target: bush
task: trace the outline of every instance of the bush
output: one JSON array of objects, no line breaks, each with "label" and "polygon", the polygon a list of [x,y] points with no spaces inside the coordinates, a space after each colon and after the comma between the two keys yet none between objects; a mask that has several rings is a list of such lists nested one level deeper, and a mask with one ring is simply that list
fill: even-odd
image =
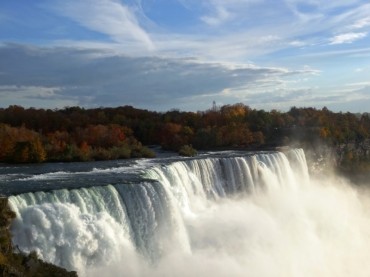
[{"label": "bush", "polygon": [[197,155],[197,151],[191,146],[193,145],[183,145],[180,149],[179,151],[179,155],[183,156],[187,156],[190,157],[195,156]]},{"label": "bush", "polygon": [[110,160],[112,157],[111,153],[108,149],[100,148],[95,148],[97,149],[93,149],[92,158],[95,160]]},{"label": "bush", "polygon": [[156,156],[154,152],[155,151],[153,151],[150,149],[146,147],[142,147],[141,150],[141,156],[147,158],[154,158]]},{"label": "bush", "polygon": [[131,150],[129,146],[128,145],[124,145],[120,147],[115,147],[111,149],[111,152],[114,153],[114,158],[117,159],[126,159],[131,157]]}]

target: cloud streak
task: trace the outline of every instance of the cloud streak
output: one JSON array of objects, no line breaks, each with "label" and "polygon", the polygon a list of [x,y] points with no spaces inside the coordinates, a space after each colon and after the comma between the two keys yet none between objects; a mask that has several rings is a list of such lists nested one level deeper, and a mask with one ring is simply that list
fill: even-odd
[{"label": "cloud streak", "polygon": [[51,8],[56,11],[56,12],[77,22],[86,28],[109,36],[114,41],[123,44],[128,41],[132,40],[150,50],[154,50],[154,45],[149,35],[140,25],[133,11],[127,6],[118,1],[112,0],[81,0],[77,1],[67,0],[56,1],[56,5]]},{"label": "cloud streak", "polygon": [[330,39],[330,44],[337,44],[352,43],[355,41],[365,38],[367,35],[367,33],[365,32],[361,32],[357,33],[351,32],[352,33],[348,33],[337,35],[335,36]]},{"label": "cloud streak", "polygon": [[[366,37],[369,20],[370,4],[363,4],[359,1],[343,1],[332,3],[326,3],[314,0],[309,1],[295,0],[274,1],[250,0],[208,0],[199,2],[194,0],[176,0],[198,17],[198,24],[187,26],[186,31],[173,32],[169,31],[173,27],[165,24],[157,25],[155,21],[151,18],[153,11],[160,7],[160,2],[151,2],[147,10],[141,0],[132,0],[123,4],[117,0],[84,0],[78,1],[64,0],[56,0],[56,4],[51,5],[52,10],[77,22],[82,26],[91,30],[107,35],[111,41],[106,41],[106,47],[120,48],[122,53],[137,55],[162,55],[176,57],[194,56],[215,61],[232,61],[250,59],[284,50],[301,48],[314,49],[324,44],[331,45],[347,44]],[[91,41],[83,43],[91,44],[95,42]],[[108,42],[113,42],[109,47]],[[351,8],[342,9],[347,6]]]}]

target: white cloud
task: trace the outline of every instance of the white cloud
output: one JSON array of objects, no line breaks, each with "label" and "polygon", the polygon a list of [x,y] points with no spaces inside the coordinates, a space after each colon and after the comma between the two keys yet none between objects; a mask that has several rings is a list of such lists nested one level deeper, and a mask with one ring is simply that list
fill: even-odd
[{"label": "white cloud", "polygon": [[58,3],[51,8],[64,16],[65,16],[77,22],[86,28],[98,32],[105,34],[111,38],[114,42],[123,43],[133,41],[149,50],[153,49],[154,45],[149,35],[140,25],[135,15],[129,8],[118,1],[112,0],[81,0],[77,1],[69,0],[61,0],[56,2]]},{"label": "white cloud", "polygon": [[[211,103],[214,97],[218,102],[231,102],[236,99],[234,94],[236,90],[260,91],[285,85],[284,79],[312,75],[316,70],[306,67],[301,70],[292,70],[276,67],[264,67],[248,64],[228,64],[205,62],[199,60],[150,57],[132,57],[115,55],[109,56],[104,50],[86,50],[67,48],[42,48],[11,45],[0,47],[0,86],[13,89],[9,99],[13,96],[14,101],[23,103],[38,99],[42,103],[54,103],[57,107],[61,99],[86,107],[102,106],[115,106],[128,104],[140,107],[163,110],[182,107],[184,103],[198,97]],[[205,109],[197,102],[191,109]],[[226,96],[222,91],[230,91]]]},{"label": "white cloud", "polygon": [[337,44],[352,43],[357,40],[365,38],[367,35],[367,33],[365,32],[360,32],[356,33],[352,32],[351,33],[347,33],[334,36],[335,37],[330,38],[330,44]]},{"label": "white cloud", "polygon": [[[325,76],[333,76],[337,69],[331,67],[333,58],[344,68],[348,68],[347,80],[360,81],[366,74],[355,68],[366,68],[366,62],[370,56],[370,48],[365,48],[370,30],[370,2],[362,0],[323,1],[319,0],[174,0],[183,3],[186,9],[175,3],[176,10],[164,9],[174,5],[172,1],[147,0],[48,0],[48,9],[42,4],[43,12],[52,10],[65,18],[56,17],[54,22],[71,31],[51,38],[48,44],[57,47],[46,49],[29,49],[30,53],[37,53],[33,58],[18,46],[1,49],[0,85],[13,85],[35,91],[42,88],[60,88],[47,98],[65,97],[83,105],[93,105],[101,101],[101,105],[112,105],[116,103],[157,103],[168,107],[196,96],[207,102],[210,97],[219,97],[218,101],[223,102],[240,92],[240,97],[245,96],[246,92],[255,92],[257,102],[261,93],[273,92],[272,86],[280,90],[308,91],[312,88],[302,88],[304,77],[311,76],[306,85],[313,85],[311,78],[323,85]],[[318,78],[319,71],[302,65],[309,64],[315,67],[322,66],[323,72]],[[20,60],[10,60],[11,49]],[[284,68],[286,64],[300,70],[291,70]],[[347,43],[346,47],[333,47],[328,45],[339,45]],[[253,66],[251,60],[265,66]],[[155,92],[148,97],[147,91]],[[279,93],[280,99],[287,94]],[[334,84],[340,88],[343,84]],[[61,40],[52,41],[56,37]],[[79,24],[78,28],[72,22]],[[34,4],[39,8],[41,4]]]},{"label": "white cloud", "polygon": [[[241,19],[241,15],[248,17],[248,10],[251,6],[263,3],[263,0],[208,0],[201,2],[203,7],[205,7],[204,14],[200,16],[200,19],[207,24],[213,26],[218,26],[233,20],[234,19],[236,21]],[[193,5],[199,5],[200,2],[197,3],[193,0],[179,0],[184,6],[189,7],[191,6],[190,3]]]},{"label": "white cloud", "polygon": [[[198,57],[215,61],[233,61],[250,59],[284,49],[305,47],[305,51],[327,42],[328,33],[345,34],[331,39],[330,44],[348,43],[360,38],[348,37],[348,34],[361,34],[345,28],[356,23],[357,27],[364,24],[362,20],[370,11],[370,5],[363,5],[340,11],[338,7],[356,4],[356,1],[343,1],[332,3],[328,3],[316,0],[282,0],[278,1],[256,0],[177,0],[185,6],[194,16],[199,18],[206,26],[192,26],[198,29],[193,30],[191,25],[186,27],[187,31],[176,33],[168,31],[163,20],[160,27],[146,24],[146,20],[150,20],[150,12],[142,8],[140,0],[127,1],[123,4],[117,0],[82,0],[78,1],[66,0],[57,0],[58,4],[54,9],[84,26],[107,35],[114,41],[109,44],[105,42],[81,41],[74,42],[68,41],[73,45],[86,45],[99,44],[103,47],[112,48],[126,54],[141,55],[161,55],[175,57]],[[301,15],[292,14],[289,7],[297,9],[303,4],[315,7],[312,11],[304,13],[301,8]],[[160,1],[151,1],[151,9],[161,8]],[[330,13],[331,9],[336,10],[335,14]],[[147,28],[143,30],[144,23]]]},{"label": "white cloud", "polygon": [[[366,31],[365,27],[369,26],[368,23],[370,11],[370,3],[360,4],[352,8],[346,9],[334,15],[329,16],[328,18],[332,24],[333,24],[331,30],[337,33],[353,32],[357,32],[361,30]],[[331,1],[334,2],[336,1]]]},{"label": "white cloud", "polygon": [[370,81],[364,81],[366,82],[362,82],[350,83],[346,84],[346,86],[351,86],[358,87],[358,86],[362,87],[367,86],[365,87],[370,87]]},{"label": "white cloud", "polygon": [[294,41],[289,42],[289,46],[290,45],[294,47],[301,47],[306,46],[306,42],[298,40],[294,40]]},{"label": "white cloud", "polygon": [[362,18],[358,20],[352,25],[350,26],[354,29],[361,29],[365,27],[370,26],[370,17],[364,17],[366,18]]},{"label": "white cloud", "polygon": [[306,12],[311,12],[315,10],[325,11],[330,10],[334,10],[339,8],[355,6],[360,4],[364,1],[358,0],[341,0],[333,1],[311,0],[284,0],[287,4],[291,6],[299,9],[303,11],[306,9]]},{"label": "white cloud", "polygon": [[362,4],[356,0],[324,2],[317,0],[292,0],[274,1],[212,0],[203,1],[181,0],[186,2],[187,7],[191,8],[191,5],[205,7],[204,9],[192,9],[202,12],[201,19],[209,25],[217,27],[213,29],[212,33],[203,33],[202,37],[179,34],[175,36],[170,35],[163,39],[163,35],[159,38],[155,36],[158,48],[164,51],[168,50],[172,53],[176,53],[175,47],[181,53],[213,59],[229,60],[248,59],[276,52],[284,49],[305,47],[305,54],[311,50],[328,43],[328,37],[332,34],[339,34],[329,40],[330,44],[352,43],[368,35],[365,31],[355,32],[347,28],[356,22],[356,26],[364,25],[370,11],[370,4]]},{"label": "white cloud", "polygon": [[62,95],[58,95],[60,88],[53,87],[33,86],[0,85],[0,90],[1,106],[4,107],[16,104],[21,105],[27,107],[45,107],[62,108],[68,106],[74,106],[78,104],[77,97],[71,97],[67,98]]},{"label": "white cloud", "polygon": [[209,25],[211,25],[216,26],[221,24],[226,21],[232,17],[231,13],[227,11],[224,7],[219,6],[217,7],[216,8],[216,14],[215,14],[211,16],[202,16],[201,18],[203,21]]}]

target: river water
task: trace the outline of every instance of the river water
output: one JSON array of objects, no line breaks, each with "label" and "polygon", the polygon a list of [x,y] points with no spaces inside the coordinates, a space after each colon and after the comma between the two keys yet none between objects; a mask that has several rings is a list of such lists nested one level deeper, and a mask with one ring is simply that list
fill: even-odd
[{"label": "river water", "polygon": [[206,276],[370,276],[370,235],[369,196],[365,190],[360,191],[335,176],[317,179],[309,175],[303,150],[295,149],[284,153],[276,152],[232,152],[205,153],[195,158],[162,157],[157,159],[80,163],[9,166],[0,167],[0,192],[9,196],[11,208],[18,214],[11,228],[14,243],[24,252],[35,250],[44,260],[78,272],[82,276]]}]

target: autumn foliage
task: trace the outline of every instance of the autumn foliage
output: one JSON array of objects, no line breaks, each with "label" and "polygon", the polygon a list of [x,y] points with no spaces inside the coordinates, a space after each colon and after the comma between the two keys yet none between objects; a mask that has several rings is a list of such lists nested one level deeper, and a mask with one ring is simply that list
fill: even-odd
[{"label": "autumn foliage", "polygon": [[46,153],[43,145],[41,141],[41,136],[37,133],[22,126],[18,128],[8,126],[4,124],[0,124],[0,161],[21,163],[28,162],[43,162],[46,158]]},{"label": "autumn foliage", "polygon": [[[351,150],[349,145],[362,143],[370,138],[370,119],[367,114],[357,115],[349,113],[334,113],[325,108],[321,109],[292,107],[288,112],[256,110],[239,103],[197,112],[184,112],[173,110],[162,113],[139,109],[128,106],[112,108],[85,109],[77,107],[69,107],[61,110],[25,109],[19,106],[11,106],[5,109],[0,109],[0,162],[10,162],[81,161],[115,159],[137,157],[151,157],[154,153],[142,145],[160,145],[164,149],[178,151],[191,147],[198,150],[219,149],[250,149],[271,147],[292,144],[296,146],[314,147],[319,143],[335,146],[343,152],[343,157],[358,159],[359,155]],[[366,148],[363,157],[368,155]]]}]

